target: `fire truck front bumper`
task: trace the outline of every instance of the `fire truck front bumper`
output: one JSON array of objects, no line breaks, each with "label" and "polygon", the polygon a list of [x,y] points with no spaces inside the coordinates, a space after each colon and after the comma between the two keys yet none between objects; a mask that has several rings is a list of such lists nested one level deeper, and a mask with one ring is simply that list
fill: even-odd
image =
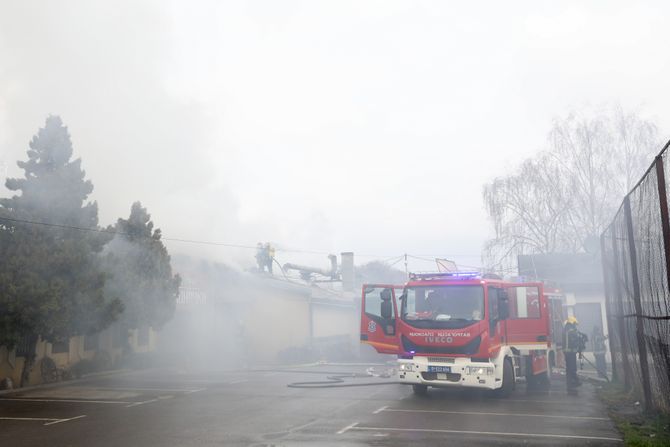
[{"label": "fire truck front bumper", "polygon": [[415,357],[411,359],[398,359],[398,380],[402,383],[414,385],[420,384],[436,387],[456,387],[460,386],[487,389],[495,389],[501,387],[502,381],[496,378],[496,370],[493,362],[474,362],[469,358],[429,357]]}]

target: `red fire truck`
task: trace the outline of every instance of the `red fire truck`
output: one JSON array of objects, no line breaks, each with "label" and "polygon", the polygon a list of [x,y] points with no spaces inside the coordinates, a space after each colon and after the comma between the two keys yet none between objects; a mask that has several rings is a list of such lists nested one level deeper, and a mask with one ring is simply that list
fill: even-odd
[{"label": "red fire truck", "polygon": [[552,335],[557,329],[553,327],[552,308],[561,309],[560,303],[550,302],[541,283],[517,283],[467,272],[451,273],[411,274],[408,282],[403,286],[383,284],[367,284],[363,286],[361,313],[361,341],[374,347],[380,353],[398,355],[398,378],[400,382],[413,385],[415,394],[426,394],[428,387],[443,387],[460,386],[486,389],[505,396],[515,387],[516,378],[524,376],[529,383],[548,384],[550,368],[550,354],[555,362],[555,346],[552,341]]}]

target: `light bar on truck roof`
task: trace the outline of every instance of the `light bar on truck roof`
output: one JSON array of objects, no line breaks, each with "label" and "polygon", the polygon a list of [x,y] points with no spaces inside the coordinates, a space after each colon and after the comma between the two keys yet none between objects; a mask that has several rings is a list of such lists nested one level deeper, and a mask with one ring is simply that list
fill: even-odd
[{"label": "light bar on truck roof", "polygon": [[409,273],[409,280],[418,280],[441,279],[477,279],[481,277],[480,272],[437,272],[433,273]]}]

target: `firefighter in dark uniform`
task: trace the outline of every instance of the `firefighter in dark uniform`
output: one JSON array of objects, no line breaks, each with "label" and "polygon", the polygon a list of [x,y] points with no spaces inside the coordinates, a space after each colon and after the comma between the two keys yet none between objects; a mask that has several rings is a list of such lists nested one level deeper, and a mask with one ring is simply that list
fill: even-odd
[{"label": "firefighter in dark uniform", "polygon": [[566,381],[568,389],[573,389],[581,385],[581,383],[577,375],[577,357],[582,355],[587,339],[586,335],[577,330],[578,320],[573,316],[571,316],[565,321],[564,328],[563,349],[565,357],[566,371]]}]

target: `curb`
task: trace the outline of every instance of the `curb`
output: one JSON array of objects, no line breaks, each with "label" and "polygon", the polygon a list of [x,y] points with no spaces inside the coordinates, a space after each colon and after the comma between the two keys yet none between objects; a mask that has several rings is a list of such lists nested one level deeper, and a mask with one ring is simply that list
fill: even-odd
[{"label": "curb", "polygon": [[26,391],[29,391],[39,389],[46,389],[66,385],[86,382],[93,378],[125,374],[134,370],[129,369],[119,369],[117,370],[105,371],[90,373],[83,375],[79,378],[72,379],[48,383],[39,384],[16,388],[8,390],[0,390],[0,396],[14,394]]}]

